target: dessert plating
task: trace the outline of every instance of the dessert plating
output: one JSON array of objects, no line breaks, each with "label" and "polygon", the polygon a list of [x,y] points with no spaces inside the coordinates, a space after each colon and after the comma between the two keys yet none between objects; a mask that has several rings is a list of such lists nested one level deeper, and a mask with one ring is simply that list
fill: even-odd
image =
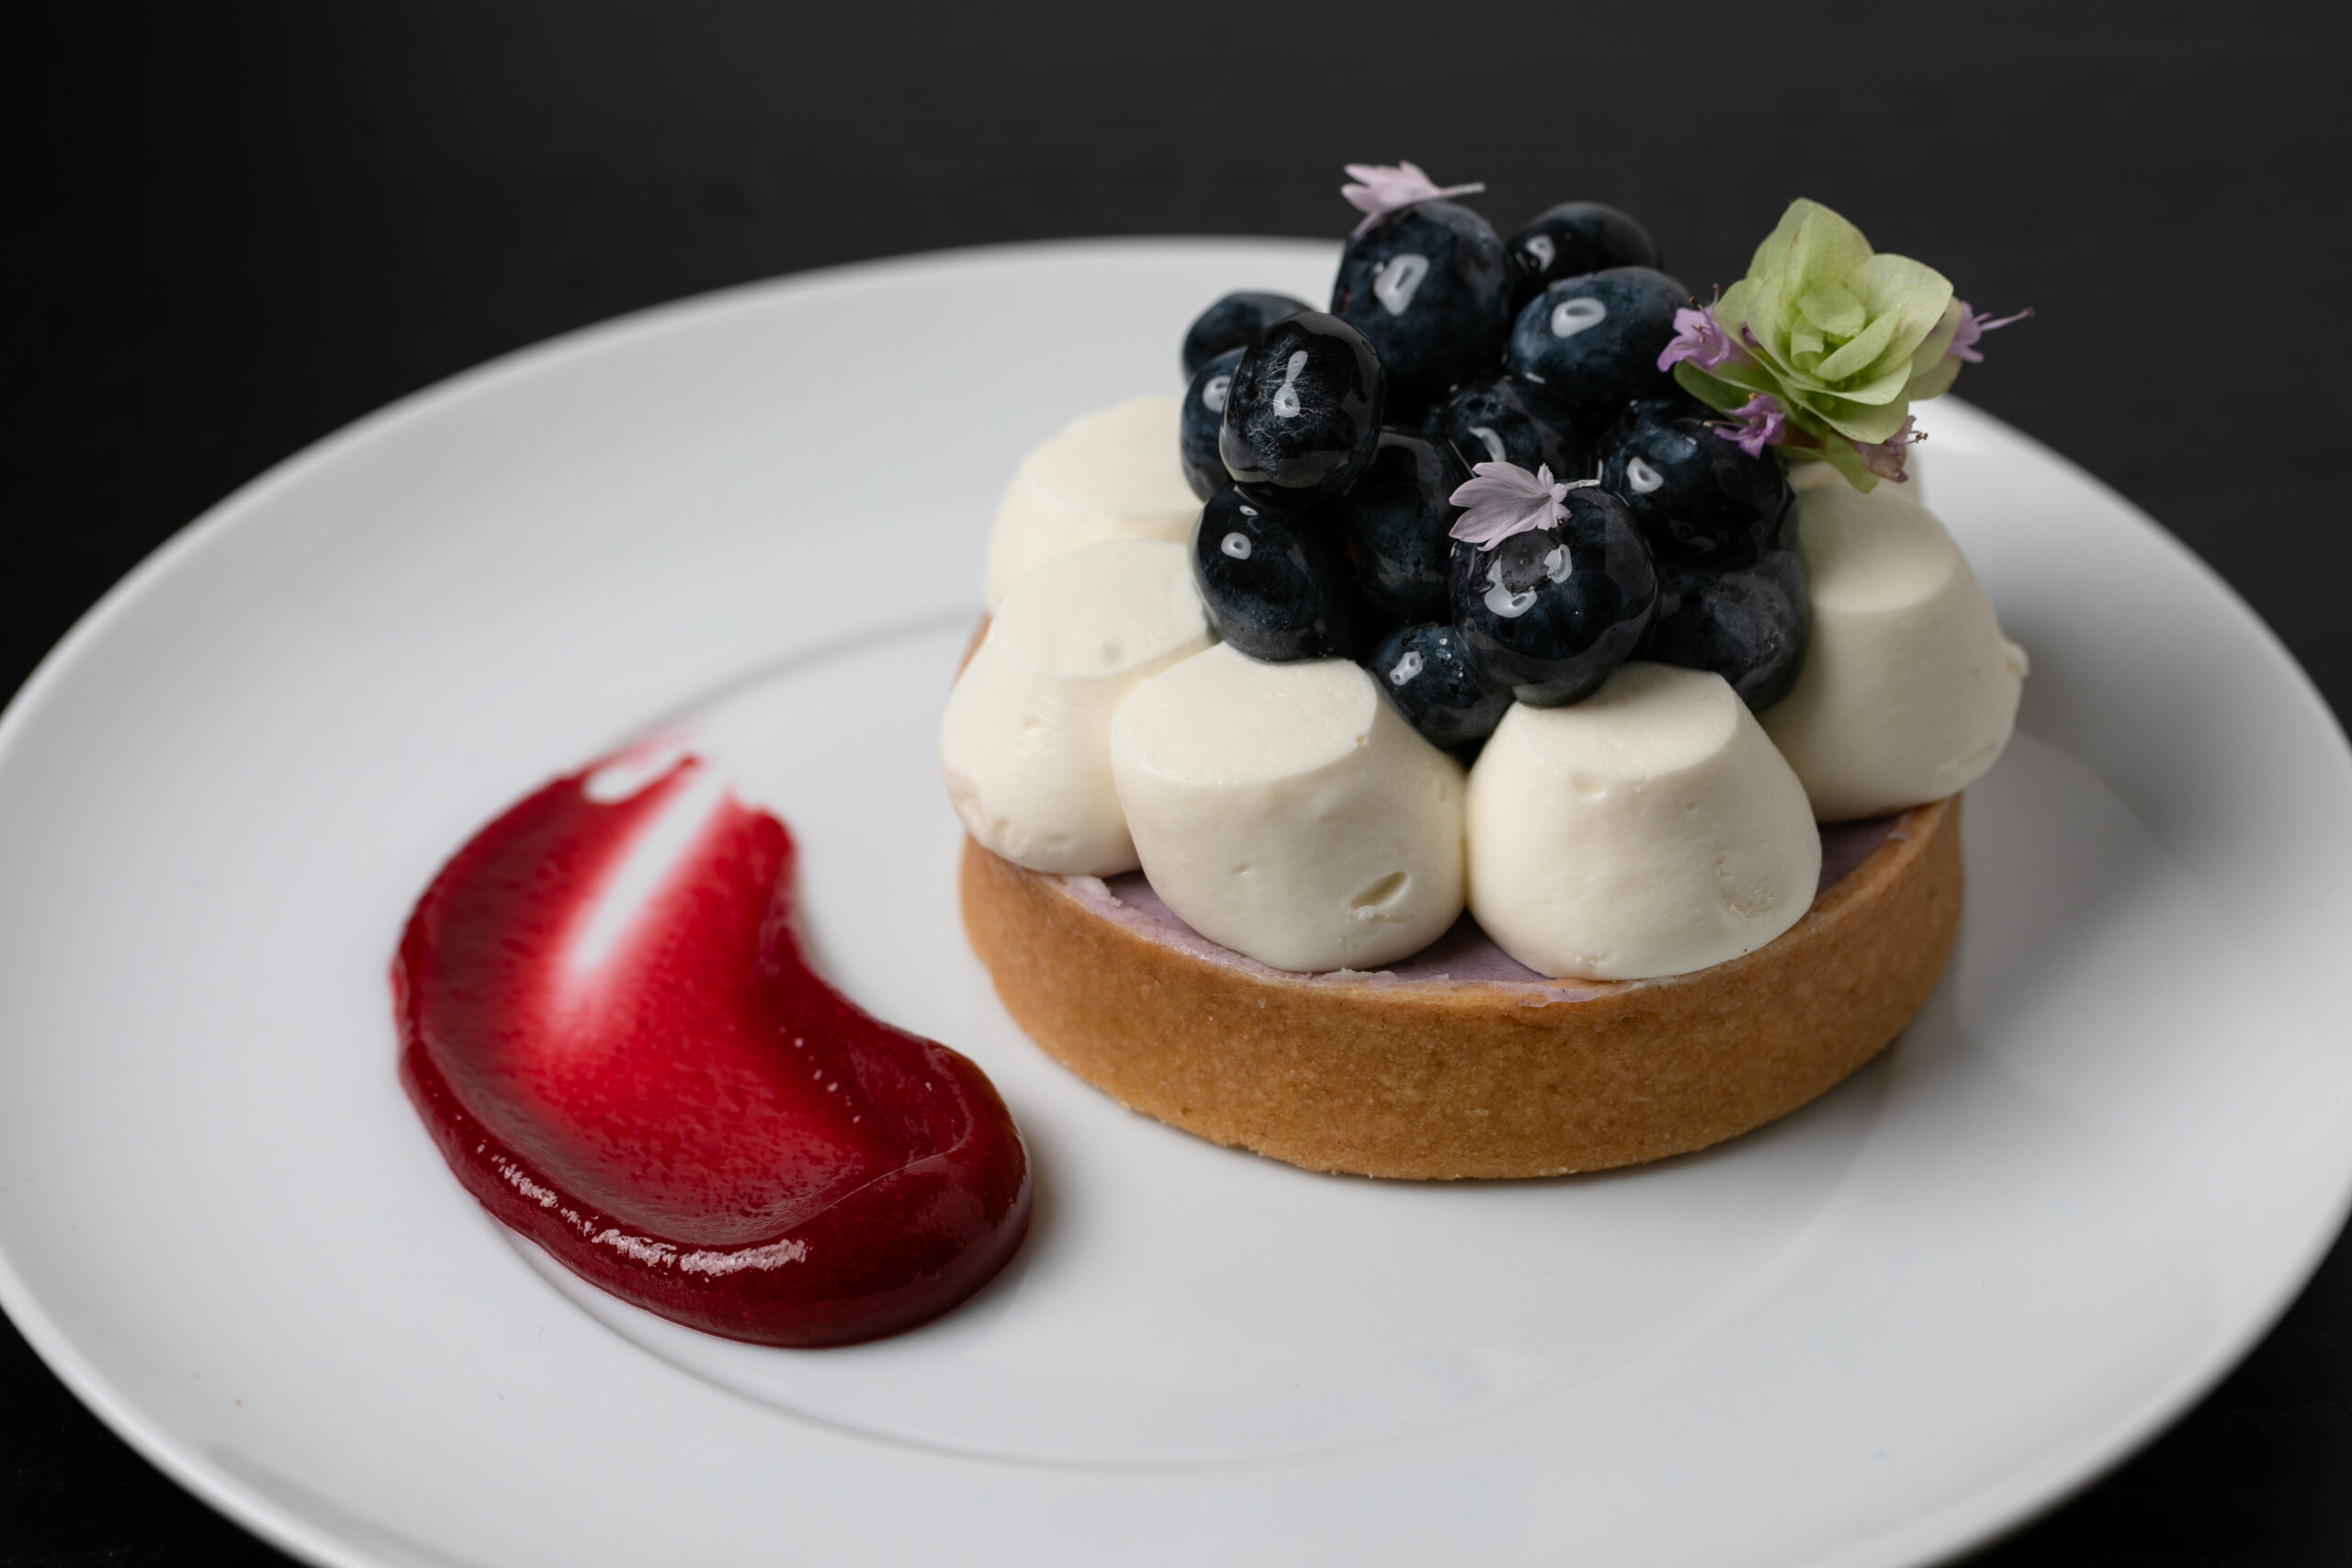
[{"label": "dessert plating", "polygon": [[[1880,253],[1827,208],[1795,201],[1735,286],[1706,305],[1663,270],[1657,244],[1631,217],[1589,201],[1550,208],[1509,242],[1413,165],[1351,165],[1344,196],[1364,214],[1343,251],[1328,313],[1267,293],[1231,294],[1204,311],[1184,342],[1189,387],[1143,457],[1135,417],[1122,455],[1199,498],[1188,554],[1212,645],[1142,675],[1110,710],[1108,773],[1093,756],[1059,777],[1094,781],[1080,819],[1125,821],[1130,858],[1097,855],[1076,881],[1050,854],[1005,853],[944,741],[950,788],[974,836],[962,878],[967,927],[1013,1014],[1055,1055],[1125,1102],[1206,1135],[1317,1167],[1388,1175],[1535,1175],[1649,1158],[1735,1134],[1815,1095],[1892,1039],[1935,983],[1960,913],[1957,793],[1996,761],[2013,725],[2025,665],[1942,525],[1905,495],[1915,401],[1944,390],[1990,327],[1929,267]],[[991,567],[1048,548],[1056,521],[1029,515],[1017,475],[990,549]],[[1148,622],[1146,612],[1018,589],[1023,618]],[[1825,844],[1871,842],[1858,863]]]}]

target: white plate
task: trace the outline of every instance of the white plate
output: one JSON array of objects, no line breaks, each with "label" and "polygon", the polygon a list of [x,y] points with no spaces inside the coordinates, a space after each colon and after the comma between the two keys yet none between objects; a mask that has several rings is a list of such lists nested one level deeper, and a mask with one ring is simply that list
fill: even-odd
[{"label": "white plate", "polygon": [[[2268,1326],[2335,1235],[2352,1189],[2352,1053],[2326,980],[2352,947],[2352,761],[2328,713],[2267,631],[2177,544],[2075,469],[1963,406],[1935,407],[1928,482],[2034,665],[2018,742],[1969,800],[1970,914],[1951,973],[1897,1051],[1812,1109],[1719,1151],[1597,1179],[1440,1188],[1315,1178],[1135,1120],[1051,1066],[1010,1027],[960,941],[950,897],[955,829],[933,775],[931,728],[977,594],[986,517],[1014,457],[1073,412],[1175,381],[1175,347],[1190,314],[1229,286],[1321,291],[1330,248],[1258,242],[1065,245],[895,263],[757,288],[650,313],[506,360],[366,421],[242,491],[132,576],[52,655],[0,726],[0,1299],[39,1349],[109,1423],[178,1479],[265,1536],[326,1563],[677,1562],[1901,1564],[1952,1552],[2044,1506],[2142,1442],[2208,1388]],[[507,1239],[450,1179],[394,1083],[385,969],[404,910],[442,858],[514,796],[653,722],[698,711],[733,737],[748,780],[800,833],[817,951],[855,998],[970,1053],[997,1078],[1033,1143],[1040,1205],[1024,1253],[969,1307],[913,1336],[842,1352],[763,1351],[697,1337],[594,1295]]]}]

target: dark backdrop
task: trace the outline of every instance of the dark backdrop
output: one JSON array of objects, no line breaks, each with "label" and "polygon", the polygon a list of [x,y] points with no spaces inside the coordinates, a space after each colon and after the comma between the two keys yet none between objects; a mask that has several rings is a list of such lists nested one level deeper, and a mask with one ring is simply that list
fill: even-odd
[{"label": "dark backdrop", "polygon": [[[1981,308],[2037,307],[2036,321],[1996,335],[1962,393],[2086,466],[2186,540],[2274,626],[2341,715],[2352,711],[2352,637],[2341,601],[2352,549],[2342,474],[2351,422],[2340,284],[2352,182],[2342,64],[2313,15],[2239,5],[2173,18],[2158,8],[1974,17],[1894,9],[1571,5],[1125,7],[1112,3],[820,11],[813,6],[402,4],[368,9],[215,7],[141,20],[111,9],[14,27],[8,101],[17,213],[8,329],[14,402],[0,592],[0,693],[10,692],[99,592],[175,529],[264,468],[387,400],[533,340],[662,299],[783,272],[929,248],[1097,233],[1341,234],[1355,216],[1335,196],[1342,161],[1416,159],[1442,180],[1487,180],[1482,207],[1506,229],[1557,198],[1593,196],[1636,210],[1693,287],[1731,280],[1789,197],[1806,193],[1858,218],[1879,246],[1928,259]],[[2344,1246],[2246,1365],[2176,1429],[2091,1492],[1986,1554],[1993,1564],[2343,1564],[2352,1553],[2352,1247]],[[281,1562],[178,1491],[85,1414],[14,1336],[0,1328],[0,1564]]]}]

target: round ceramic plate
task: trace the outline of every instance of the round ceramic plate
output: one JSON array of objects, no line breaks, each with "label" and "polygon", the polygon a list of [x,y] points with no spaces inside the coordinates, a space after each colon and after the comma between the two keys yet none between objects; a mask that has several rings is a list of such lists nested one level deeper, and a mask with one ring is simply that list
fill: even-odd
[{"label": "round ceramic plate", "polygon": [[[2352,761],[2324,706],[2260,624],[2173,540],[2063,461],[1962,405],[1932,405],[1925,483],[2035,663],[2017,742],[1968,799],[1969,916],[1950,973],[1896,1050],[1803,1113],[1707,1154],[1593,1179],[1430,1187],[1319,1177],[1197,1142],[1124,1111],[1053,1066],[1012,1028],[962,942],[952,898],[956,829],[935,779],[932,731],[977,595],[992,500],[1021,452],[1075,413],[1144,390],[1174,391],[1181,331],[1203,302],[1238,285],[1320,293],[1330,248],[1261,242],[1063,245],[893,263],[760,287],[660,310],[514,357],[368,419],[243,491],[136,572],[51,657],[0,727],[0,1299],[43,1355],[112,1426],[187,1486],[273,1540],[323,1563],[482,1565],[667,1562],[1902,1564],[1946,1555],[2015,1522],[2112,1463],[2198,1397],[2267,1329],[2337,1230],[2352,1184],[2352,1069],[2330,976],[2352,944]],[[876,1346],[794,1353],[705,1339],[588,1292],[492,1223],[452,1179],[395,1084],[386,966],[406,909],[444,857],[514,797],[634,735],[683,719],[799,835],[815,951],[870,1010],[962,1048],[994,1077],[1030,1137],[1039,1193],[1033,1234],[1004,1276],[946,1320]]]}]

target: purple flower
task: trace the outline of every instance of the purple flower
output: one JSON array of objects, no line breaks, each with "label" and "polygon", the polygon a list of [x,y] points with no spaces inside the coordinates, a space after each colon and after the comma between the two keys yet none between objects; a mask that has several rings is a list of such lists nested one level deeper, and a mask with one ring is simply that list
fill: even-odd
[{"label": "purple flower", "polygon": [[1702,370],[1711,371],[1743,351],[1730,340],[1714,318],[1712,308],[1679,308],[1673,321],[1678,333],[1659,356],[1657,367],[1663,372],[1679,361],[1689,359]]},{"label": "purple flower", "polygon": [[1757,393],[1739,408],[1726,411],[1731,418],[1742,422],[1736,426],[1714,423],[1715,434],[1736,442],[1747,456],[1759,458],[1766,446],[1778,445],[1786,439],[1787,417],[1783,406],[1775,396]]},{"label": "purple flower", "polygon": [[1450,498],[1452,503],[1467,508],[1449,530],[1452,538],[1476,544],[1481,550],[1489,550],[1515,534],[1555,525],[1564,514],[1564,499],[1571,485],[1555,481],[1548,466],[1541,466],[1533,475],[1509,462],[1484,462],[1474,465],[1474,477],[1456,489]]},{"label": "purple flower", "polygon": [[1947,353],[1968,363],[1982,363],[1984,357],[1974,346],[1984,333],[2032,316],[2034,312],[2031,307],[2006,318],[1993,319],[1990,312],[1974,313],[1965,300],[1958,302],[1962,316]]},{"label": "purple flower", "polygon": [[1379,219],[1392,211],[1429,199],[1481,192],[1486,188],[1481,182],[1442,188],[1434,184],[1418,165],[1407,161],[1398,165],[1345,164],[1345,172],[1354,183],[1343,185],[1341,194],[1348,202],[1367,215],[1351,233],[1359,237]]},{"label": "purple flower", "polygon": [[1906,417],[1901,428],[1885,442],[1871,445],[1853,443],[1868,470],[1882,479],[1899,483],[1907,482],[1905,448],[1925,437],[1914,429],[1915,419]]}]

